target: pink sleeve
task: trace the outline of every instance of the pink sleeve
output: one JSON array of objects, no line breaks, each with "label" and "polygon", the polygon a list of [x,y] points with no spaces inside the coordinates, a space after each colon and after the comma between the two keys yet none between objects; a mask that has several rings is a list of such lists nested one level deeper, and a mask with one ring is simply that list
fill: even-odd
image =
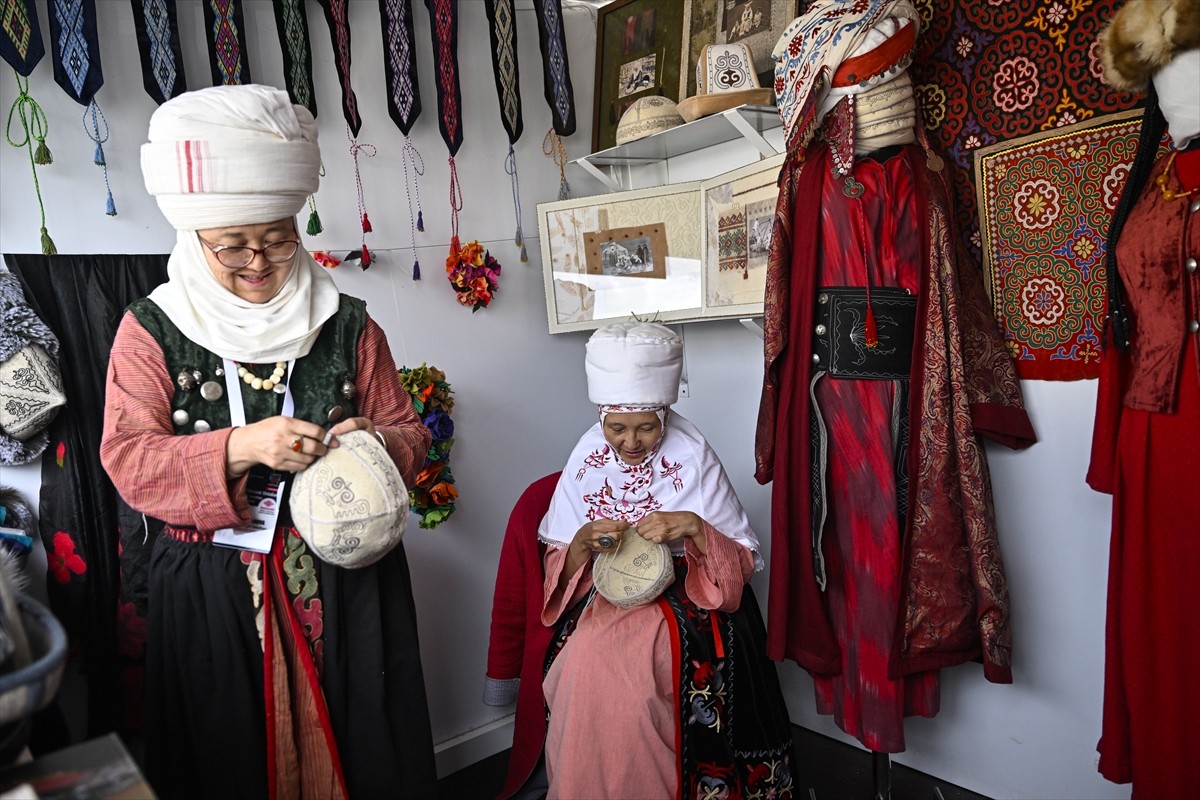
[{"label": "pink sleeve", "polygon": [[406,486],[411,486],[422,467],[431,442],[431,435],[414,410],[411,398],[401,385],[397,375],[397,370],[384,333],[369,316],[357,344],[359,414],[371,420],[385,439],[388,451],[401,473]]},{"label": "pink sleeve", "polygon": [[685,541],[685,552],[689,565],[685,588],[688,595],[696,604],[704,608],[726,612],[735,611],[739,607],[745,583],[754,572],[754,560],[752,552],[744,546],[725,536],[705,522],[705,542],[707,554],[700,553],[690,538]]},{"label": "pink sleeve", "polygon": [[591,560],[585,562],[571,579],[564,592],[558,589],[559,579],[567,558],[569,547],[547,547],[545,557],[545,578],[544,587],[545,601],[541,616],[542,625],[553,626],[566,610],[575,605],[592,587],[592,577]]},{"label": "pink sleeve", "polygon": [[121,496],[135,509],[175,525],[188,525],[206,531],[247,523],[251,517],[244,497],[245,477],[231,481],[226,478],[226,447],[231,428],[185,436],[176,436],[170,417],[174,385],[167,371],[161,347],[130,312],[125,315],[114,340],[107,374],[104,421],[100,453],[102,463]]}]

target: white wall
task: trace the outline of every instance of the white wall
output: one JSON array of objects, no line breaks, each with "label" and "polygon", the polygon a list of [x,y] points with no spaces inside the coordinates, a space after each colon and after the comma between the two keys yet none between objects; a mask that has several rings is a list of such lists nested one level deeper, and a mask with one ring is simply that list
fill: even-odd
[{"label": "white wall", "polygon": [[[461,495],[456,516],[433,532],[412,527],[405,539],[413,572],[428,692],[442,773],[504,748],[512,732],[503,712],[480,703],[496,562],[508,512],[525,484],[560,467],[576,438],[592,420],[581,367],[585,334],[547,335],[534,204],[556,198],[558,172],[541,152],[541,137],[549,127],[533,9],[517,0],[525,131],[517,147],[530,264],[521,264],[512,242],[513,216],[503,164],[507,141],[498,117],[483,0],[461,1],[459,50],[466,134],[457,163],[466,198],[459,232],[486,242],[505,267],[493,306],[474,314],[457,305],[440,269],[449,236],[446,151],[438,132],[427,11],[413,0],[424,112],[413,135],[428,167],[421,184],[426,232],[418,235],[424,280],[409,279],[408,225],[400,160],[402,138],[386,113],[378,7],[374,0],[350,2],[354,84],[364,119],[360,140],[377,145],[380,155],[361,164],[367,205],[376,232],[367,237],[379,260],[366,272],[343,266],[332,273],[342,290],[361,297],[387,333],[398,364],[429,362],[445,370],[455,390],[457,438],[452,461]],[[934,720],[912,719],[907,727],[909,749],[894,760],[996,798],[1126,798],[1129,789],[1108,784],[1094,772],[1101,705],[1108,501],[1083,486],[1095,383],[1025,382],[1024,390],[1041,442],[1025,453],[989,450],[1014,614],[1014,686],[991,686],[974,663],[943,672],[942,712]],[[97,2],[106,85],[97,96],[112,129],[106,149],[119,217],[103,215],[104,185],[79,121],[82,110],[53,82],[49,53],[32,77],[31,92],[48,114],[54,165],[38,169],[51,232],[61,253],[168,252],[174,235],[142,188],[137,155],[154,104],[144,92],[128,2]],[[754,425],[761,379],[761,341],[736,322],[708,322],[685,326],[690,394],[677,408],[705,431],[724,463],[764,543],[769,543],[769,489],[751,479]],[[326,174],[317,200],[326,231],[308,244],[343,254],[359,245],[353,177],[327,28],[317,3],[308,3]],[[38,252],[38,222],[26,152],[0,147],[0,252]],[[565,12],[580,132],[566,142],[573,157],[589,149],[594,42],[593,11],[579,6]],[[282,66],[269,2],[246,2],[251,73],[260,82],[282,85]],[[793,721],[848,741],[829,720],[814,714],[811,681],[791,662],[779,666]],[[209,83],[199,0],[180,1],[180,26],[190,87]],[[0,483],[16,486],[36,503],[38,470],[0,467]],[[671,169],[676,181],[713,173],[711,156]],[[0,74],[0,108],[6,111],[17,95],[10,73]],[[568,175],[578,195],[599,190],[582,172]],[[753,156],[726,147],[731,168]],[[768,590],[764,573],[754,582],[763,606]],[[44,36],[49,35],[45,4],[39,3]]]}]

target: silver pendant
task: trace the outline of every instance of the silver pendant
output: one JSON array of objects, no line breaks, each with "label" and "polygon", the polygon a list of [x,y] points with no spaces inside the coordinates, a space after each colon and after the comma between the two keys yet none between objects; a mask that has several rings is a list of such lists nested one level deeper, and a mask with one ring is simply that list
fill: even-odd
[{"label": "silver pendant", "polygon": [[175,425],[180,426],[186,425],[190,419],[189,414],[183,409],[176,409],[172,415],[172,419]]},{"label": "silver pendant", "polygon": [[343,397],[348,400],[352,400],[355,396],[357,391],[355,384],[348,379],[343,382],[340,390]]},{"label": "silver pendant", "polygon": [[332,406],[327,413],[327,421],[331,423],[335,423],[340,420],[344,413],[342,408],[340,405]]},{"label": "silver pendant", "polygon": [[181,370],[176,379],[177,384],[183,391],[190,391],[196,387],[202,379],[202,373],[198,370],[186,368]]},{"label": "silver pendant", "polygon": [[221,399],[224,393],[223,387],[215,381],[206,381],[201,385],[200,390],[201,395],[205,400],[214,401]]},{"label": "silver pendant", "polygon": [[273,386],[272,389],[273,392],[281,395],[286,393],[287,389],[286,384],[278,383]]},{"label": "silver pendant", "polygon": [[944,167],[944,163],[941,157],[931,151],[927,155],[927,168],[936,173],[940,173]]},{"label": "silver pendant", "polygon": [[859,182],[851,175],[847,175],[844,180],[843,192],[847,197],[854,198],[860,197],[864,192],[865,188],[863,184]]},{"label": "silver pendant", "polygon": [[214,375],[217,377],[224,377],[225,372],[222,366],[217,366],[214,371]]},{"label": "silver pendant", "polygon": [[211,425],[206,420],[200,419],[195,422],[193,428],[196,433],[206,433],[211,431]]}]

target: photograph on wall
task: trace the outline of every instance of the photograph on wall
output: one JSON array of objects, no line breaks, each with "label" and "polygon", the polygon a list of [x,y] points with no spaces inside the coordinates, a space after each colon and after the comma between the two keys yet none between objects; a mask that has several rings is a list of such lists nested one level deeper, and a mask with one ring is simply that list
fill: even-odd
[{"label": "photograph on wall", "polygon": [[541,241],[549,332],[594,329],[613,321],[632,319],[632,315],[663,320],[702,318],[701,262],[702,248],[700,183],[694,182],[539,204],[538,209],[539,236]]},{"label": "photograph on wall", "polygon": [[705,242],[704,265],[704,288],[705,316],[729,316],[762,313],[766,279],[766,268],[774,225],[774,214],[778,194],[777,177],[785,156],[780,154],[702,182],[701,187]]},{"label": "photograph on wall", "polygon": [[597,31],[593,121],[592,151],[596,152],[614,147],[617,126],[624,111],[636,100],[646,96],[659,95],[674,101],[679,100],[680,72],[680,52],[683,35],[684,0],[615,0],[597,9]]},{"label": "photograph on wall", "polygon": [[707,45],[739,43],[747,45],[753,57],[753,68],[762,87],[773,86],[774,68],[771,53],[787,25],[797,16],[799,4],[798,0],[685,0],[679,91],[678,100],[697,96],[697,63]]},{"label": "photograph on wall", "polygon": [[665,260],[668,254],[665,229],[661,222],[624,228],[588,232],[584,234],[587,272],[593,275],[603,275],[617,277],[665,278]]}]

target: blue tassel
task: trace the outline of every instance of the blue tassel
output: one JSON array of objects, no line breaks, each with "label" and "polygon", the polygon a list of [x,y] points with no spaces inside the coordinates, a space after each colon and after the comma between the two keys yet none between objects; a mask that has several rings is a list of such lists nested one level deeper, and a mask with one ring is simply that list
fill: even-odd
[{"label": "blue tassel", "polygon": [[421,232],[424,232],[424,229],[422,212],[419,209],[417,218],[416,229]]},{"label": "blue tassel", "polygon": [[105,166],[106,162],[103,150],[101,144],[97,143],[94,155],[94,163],[98,166]]},{"label": "blue tassel", "polygon": [[421,279],[421,273],[420,269],[419,260],[414,260],[414,263],[412,273],[412,279],[416,281]]},{"label": "blue tassel", "polygon": [[107,195],[106,204],[106,215],[111,216],[116,216],[117,214],[113,197],[110,190]]}]

